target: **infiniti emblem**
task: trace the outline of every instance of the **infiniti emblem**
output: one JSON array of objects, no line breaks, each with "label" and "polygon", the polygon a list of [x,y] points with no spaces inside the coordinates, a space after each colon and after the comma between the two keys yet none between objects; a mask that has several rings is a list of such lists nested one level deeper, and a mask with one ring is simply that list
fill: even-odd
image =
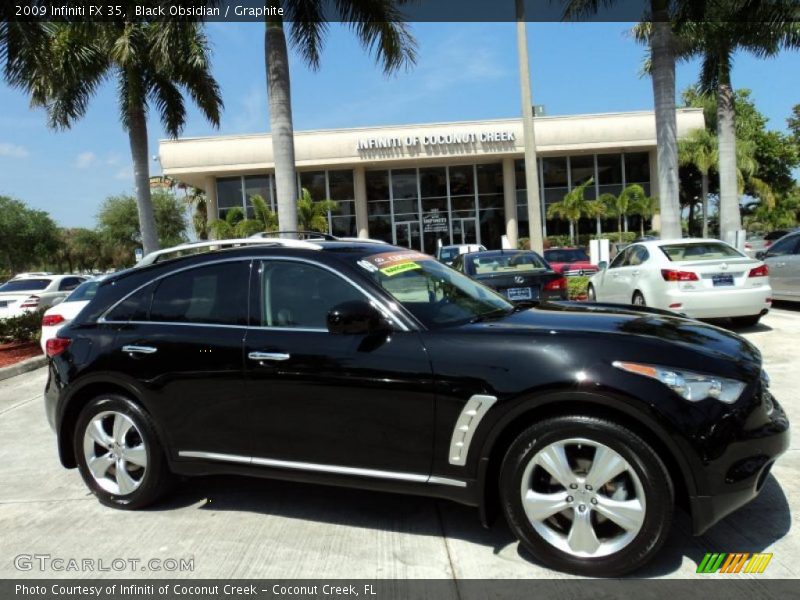
[{"label": "infiniti emblem", "polygon": [[514,276],[516,277],[514,279],[515,283],[520,284],[524,283],[524,278],[521,276]]}]

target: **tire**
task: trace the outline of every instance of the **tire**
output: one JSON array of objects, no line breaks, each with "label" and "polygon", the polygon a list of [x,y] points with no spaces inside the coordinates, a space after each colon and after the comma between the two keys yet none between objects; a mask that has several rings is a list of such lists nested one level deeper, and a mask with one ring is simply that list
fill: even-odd
[{"label": "tire", "polygon": [[[156,501],[165,491],[170,477],[163,448],[150,416],[137,404],[125,396],[114,394],[104,394],[93,399],[84,407],[79,416],[74,433],[73,444],[79,470],[85,483],[102,504],[115,508],[132,510],[142,508]],[[89,466],[90,461],[96,465],[94,473]],[[119,477],[120,469],[124,469],[125,477]]]},{"label": "tire", "polygon": [[631,303],[635,306],[640,306],[644,307],[647,306],[645,299],[642,293],[637,290],[633,294]]},{"label": "tire", "polygon": [[594,288],[593,285],[589,284],[587,288],[587,300],[590,302],[595,302],[597,301],[596,297],[596,293]]},{"label": "tire", "polygon": [[[668,471],[656,452],[636,434],[624,427],[606,419],[577,415],[558,417],[539,422],[522,432],[509,447],[502,464],[500,478],[500,494],[503,510],[510,527],[523,546],[540,562],[553,569],[590,577],[617,577],[638,570],[655,555],[668,536],[673,513],[674,487]],[[598,485],[605,477],[592,475],[590,467],[599,456],[609,459],[597,464],[624,465],[625,470]],[[551,466],[566,483],[562,484],[540,464],[549,458],[561,456],[568,458],[566,471]],[[614,513],[626,527],[605,516],[611,508],[618,510],[624,500],[628,513]],[[587,527],[573,527],[574,522],[585,523],[592,530],[595,540],[586,535]],[[523,504],[523,489],[529,501]],[[595,478],[594,487],[587,482]]]},{"label": "tire", "polygon": [[732,317],[731,320],[733,327],[751,327],[756,325],[760,322],[761,315],[751,315],[753,316],[737,317]]}]

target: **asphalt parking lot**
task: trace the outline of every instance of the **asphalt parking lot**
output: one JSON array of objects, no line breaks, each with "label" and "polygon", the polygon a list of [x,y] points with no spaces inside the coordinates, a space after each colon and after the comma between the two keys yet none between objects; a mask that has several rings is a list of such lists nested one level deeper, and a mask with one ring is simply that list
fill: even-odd
[{"label": "asphalt parking lot", "polygon": [[[63,577],[346,578],[566,578],[536,564],[519,546],[502,520],[489,531],[480,527],[477,511],[457,504],[425,498],[245,478],[211,477],[182,482],[165,502],[145,511],[127,512],[103,507],[87,492],[77,471],[65,471],[58,462],[54,437],[45,419],[41,396],[46,374],[41,369],[0,382],[0,578]],[[670,540],[654,562],[636,576],[678,578],[695,577],[696,567],[706,552],[774,552],[774,557],[762,577],[800,578],[800,537],[791,522],[800,516],[800,447],[795,433],[790,450],[777,463],[760,497],[698,538],[690,537],[688,516],[678,512]],[[781,401],[796,429],[800,423],[800,364],[797,345],[800,340],[800,305],[779,305],[755,327],[739,331],[761,348],[776,397]],[[90,573],[41,571],[35,563],[31,571],[20,571],[14,566],[17,555],[43,554],[68,559],[195,559],[193,572],[111,571]]]}]

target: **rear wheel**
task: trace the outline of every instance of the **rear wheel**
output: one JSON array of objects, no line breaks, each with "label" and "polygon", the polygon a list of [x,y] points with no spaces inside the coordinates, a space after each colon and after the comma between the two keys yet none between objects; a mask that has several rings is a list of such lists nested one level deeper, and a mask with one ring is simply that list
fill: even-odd
[{"label": "rear wheel", "polygon": [[587,288],[587,297],[589,302],[596,302],[596,293],[594,288],[593,285],[589,284]]},{"label": "rear wheel", "polygon": [[169,477],[163,449],[149,415],[133,401],[121,395],[109,394],[92,399],[80,414],[74,434],[74,449],[80,472],[86,484],[103,504],[117,508],[136,509],[146,506],[162,495]]},{"label": "rear wheel", "polygon": [[668,471],[655,451],[633,432],[613,422],[593,417],[576,415],[560,417],[538,423],[521,433],[509,448],[501,468],[500,489],[503,508],[510,526],[520,541],[540,562],[552,568],[588,576],[616,577],[636,570],[652,558],[667,537],[672,516],[674,490]]},{"label": "rear wheel", "polygon": [[750,316],[740,317],[735,317],[731,318],[732,324],[736,327],[749,327],[757,325],[760,320],[761,315],[754,315]]},{"label": "rear wheel", "polygon": [[635,306],[642,306],[642,307],[646,306],[646,302],[644,297],[642,293],[638,290],[633,293],[632,299],[632,304]]}]

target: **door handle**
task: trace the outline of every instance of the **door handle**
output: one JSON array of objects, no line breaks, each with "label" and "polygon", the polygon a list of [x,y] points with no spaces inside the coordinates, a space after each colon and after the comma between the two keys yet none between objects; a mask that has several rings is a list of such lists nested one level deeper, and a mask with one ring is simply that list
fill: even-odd
[{"label": "door handle", "polygon": [[269,360],[270,361],[285,361],[289,359],[290,355],[286,353],[270,352],[261,352],[256,351],[248,353],[248,357],[250,360],[259,361]]},{"label": "door handle", "polygon": [[149,346],[127,345],[122,347],[122,351],[124,352],[140,354],[152,354],[157,352],[157,348]]},{"label": "door handle", "polygon": [[634,270],[632,273],[633,276],[638,276],[639,272],[638,270]]},{"label": "door handle", "polygon": [[774,264],[774,266],[777,268],[783,267],[787,264],[784,262],[779,262]]}]

